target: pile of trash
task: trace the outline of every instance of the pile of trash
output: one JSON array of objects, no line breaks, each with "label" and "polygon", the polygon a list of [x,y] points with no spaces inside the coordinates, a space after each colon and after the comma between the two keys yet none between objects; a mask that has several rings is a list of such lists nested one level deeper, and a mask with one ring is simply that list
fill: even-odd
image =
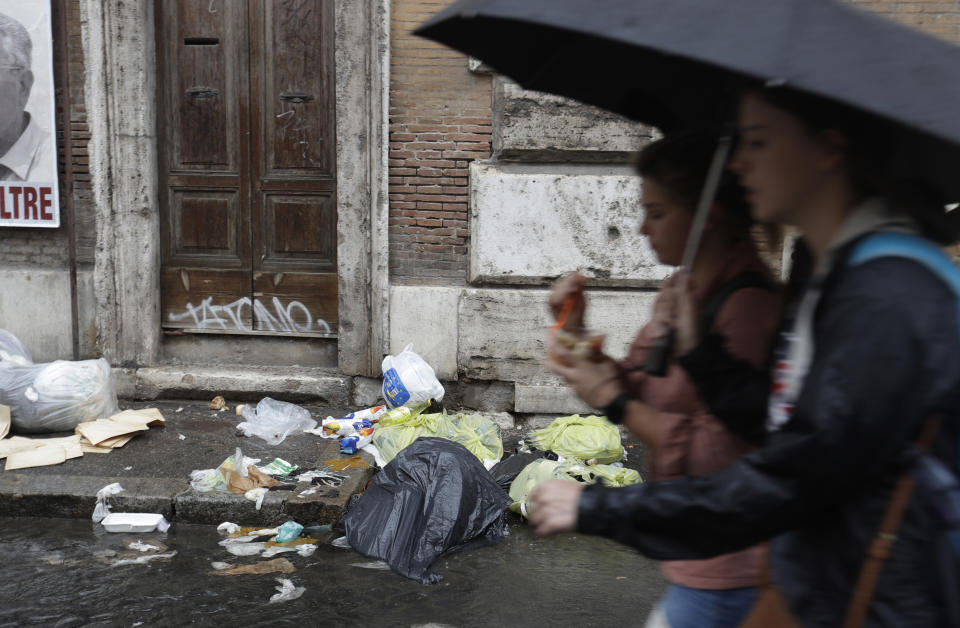
[{"label": "pile of trash", "polygon": [[[326,468],[303,470],[279,458],[265,467],[258,467],[259,460],[244,457],[240,449],[217,468],[192,472],[191,485],[198,491],[230,490],[260,504],[266,491],[309,481],[337,487],[351,467],[368,465],[356,455],[360,450],[370,455],[380,469],[363,493],[351,501],[341,523],[345,534],[334,541],[334,546],[353,549],[400,574],[427,584],[441,580],[434,567],[437,559],[454,551],[498,542],[507,534],[506,515],[511,510],[526,517],[528,497],[538,484],[553,479],[589,484],[600,482],[608,486],[624,486],[642,481],[638,472],[620,464],[625,454],[618,429],[603,417],[573,415],[556,419],[548,427],[527,433],[518,451],[506,457],[498,424],[480,414],[450,413],[440,405],[445,393],[432,368],[408,346],[399,354],[383,359],[383,404],[317,422],[306,408],[267,397],[254,406],[238,406],[236,411],[246,419],[236,427],[240,434],[258,437],[272,445],[278,445],[289,435],[299,431],[327,439],[339,439],[339,453],[354,457],[325,461]],[[228,550],[266,558],[272,555],[247,532],[223,541]],[[276,570],[280,563],[260,563],[235,569]]]}]

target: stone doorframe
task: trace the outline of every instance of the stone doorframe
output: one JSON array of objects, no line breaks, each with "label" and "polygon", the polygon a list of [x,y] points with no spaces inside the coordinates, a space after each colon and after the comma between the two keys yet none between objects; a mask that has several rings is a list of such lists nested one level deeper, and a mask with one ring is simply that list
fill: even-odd
[{"label": "stone doorframe", "polygon": [[[160,236],[155,84],[156,78],[154,0],[81,0],[83,47],[86,64],[85,91],[87,118],[91,136],[89,145],[91,184],[94,192],[96,231],[94,281],[97,348],[113,365],[128,367],[155,365],[161,360],[160,281]],[[379,362],[388,349],[388,201],[387,178],[390,0],[338,0],[335,4],[338,288],[339,292],[338,369],[345,375],[379,375]]]}]

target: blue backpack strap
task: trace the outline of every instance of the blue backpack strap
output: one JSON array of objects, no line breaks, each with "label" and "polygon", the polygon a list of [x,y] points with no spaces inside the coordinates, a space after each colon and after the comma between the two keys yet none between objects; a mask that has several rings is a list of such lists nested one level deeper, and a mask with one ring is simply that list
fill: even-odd
[{"label": "blue backpack strap", "polygon": [[[960,318],[960,270],[941,248],[921,237],[902,233],[882,232],[868,235],[855,245],[847,261],[847,265],[851,266],[863,263],[873,259],[884,257],[898,257],[912,260],[921,264],[943,281],[954,294],[958,301],[957,310]],[[955,548],[960,552],[960,531],[953,530],[948,533],[950,539]],[[956,469],[960,472],[960,442],[957,442],[957,452]],[[960,320],[958,320],[958,329],[960,329]]]}]

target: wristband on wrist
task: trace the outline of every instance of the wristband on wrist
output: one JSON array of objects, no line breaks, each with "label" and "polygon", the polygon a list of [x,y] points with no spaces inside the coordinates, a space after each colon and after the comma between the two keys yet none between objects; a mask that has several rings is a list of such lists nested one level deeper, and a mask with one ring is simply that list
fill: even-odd
[{"label": "wristband on wrist", "polygon": [[621,392],[608,404],[603,408],[599,410],[611,423],[618,425],[622,424],[624,417],[626,405],[634,397],[626,392]]}]

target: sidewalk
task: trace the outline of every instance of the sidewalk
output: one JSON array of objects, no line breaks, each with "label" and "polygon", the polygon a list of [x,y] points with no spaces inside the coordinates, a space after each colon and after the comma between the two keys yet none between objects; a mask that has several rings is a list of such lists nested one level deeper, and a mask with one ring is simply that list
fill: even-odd
[{"label": "sidewalk", "polygon": [[[59,465],[0,472],[0,516],[28,516],[89,518],[93,512],[97,490],[118,481],[125,490],[109,500],[113,512],[159,512],[172,522],[219,524],[225,520],[247,525],[271,526],[293,519],[305,525],[332,523],[338,521],[349,498],[364,488],[373,474],[373,468],[343,471],[349,477],[339,489],[321,488],[314,494],[303,496],[298,494],[312,486],[303,483],[293,491],[268,491],[259,512],[251,501],[229,492],[196,492],[190,486],[190,471],[197,469],[216,468],[240,446],[246,456],[258,458],[265,464],[278,457],[305,468],[321,466],[325,460],[341,457],[336,439],[326,439],[303,433],[290,436],[275,447],[258,438],[237,436],[235,426],[244,419],[234,413],[235,403],[228,399],[229,411],[218,412],[208,409],[208,402],[186,401],[121,402],[121,409],[151,407],[160,408],[167,425],[153,428],[108,454],[88,453]],[[346,414],[351,409],[336,409],[306,405],[316,419]]]}]

